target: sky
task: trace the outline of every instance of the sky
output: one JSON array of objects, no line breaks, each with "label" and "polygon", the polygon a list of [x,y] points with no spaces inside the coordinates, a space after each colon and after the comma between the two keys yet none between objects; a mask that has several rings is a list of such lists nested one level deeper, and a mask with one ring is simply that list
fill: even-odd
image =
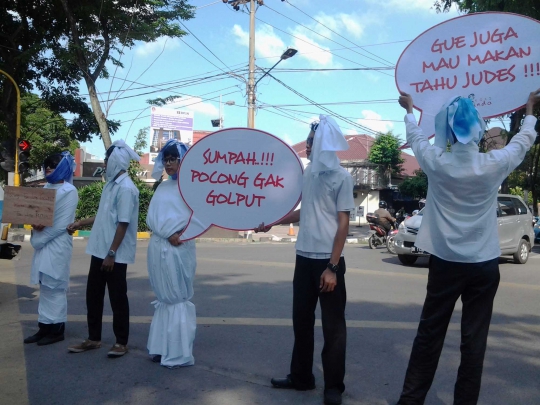
[{"label": "sky", "polygon": [[[295,56],[281,62],[271,73],[277,80],[267,75],[257,84],[255,128],[268,132],[291,144],[304,140],[309,131],[309,124],[321,114],[329,114],[335,117],[344,134],[374,134],[391,130],[404,140],[405,128],[403,122],[404,111],[397,103],[398,94],[394,76],[394,69],[401,53],[413,39],[431,27],[459,15],[456,10],[438,14],[433,8],[434,0],[339,0],[266,0],[256,13],[256,81],[279,60],[280,56],[289,46],[299,51]],[[138,130],[150,126],[150,107],[145,101],[151,98],[173,96],[179,97],[167,107],[193,111],[195,130],[213,130],[210,120],[219,118],[221,96],[224,128],[247,126],[247,107],[246,86],[248,70],[249,14],[245,6],[238,11],[218,0],[191,0],[190,4],[197,7],[195,18],[182,22],[189,34],[181,38],[162,38],[152,43],[139,43],[121,56],[123,68],[108,67],[110,78],[98,80],[97,87],[107,118],[121,121],[121,127],[111,140],[124,139],[132,147]],[[88,152],[101,157],[105,154],[103,144],[97,136],[92,142],[84,143]]]}]

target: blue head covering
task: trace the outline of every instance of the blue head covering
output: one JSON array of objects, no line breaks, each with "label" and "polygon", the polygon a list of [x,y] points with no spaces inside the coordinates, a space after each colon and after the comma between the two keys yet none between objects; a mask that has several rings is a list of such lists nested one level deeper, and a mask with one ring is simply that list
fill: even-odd
[{"label": "blue head covering", "polygon": [[455,144],[454,136],[457,141],[461,143],[466,144],[472,141],[477,144],[480,142],[484,135],[486,124],[474,106],[473,102],[468,98],[458,97],[454,97],[446,103],[435,117],[435,146],[445,149],[448,142]]},{"label": "blue head covering", "polygon": [[[72,184],[73,184],[73,173],[76,167],[75,161],[72,155],[67,151],[65,151],[60,154],[63,158],[51,174],[45,176],[48,183],[54,184],[59,182],[63,180]],[[45,165],[42,170],[45,172]]]},{"label": "blue head covering", "polygon": [[[164,157],[163,152],[171,146],[174,145],[177,147],[180,161],[182,160],[188,149],[188,147],[183,143],[175,139],[170,139],[162,148],[155,160],[154,164],[154,168],[152,172],[152,177],[158,181],[161,177],[164,169],[163,158]],[[170,177],[174,180],[177,180],[177,173]]]}]

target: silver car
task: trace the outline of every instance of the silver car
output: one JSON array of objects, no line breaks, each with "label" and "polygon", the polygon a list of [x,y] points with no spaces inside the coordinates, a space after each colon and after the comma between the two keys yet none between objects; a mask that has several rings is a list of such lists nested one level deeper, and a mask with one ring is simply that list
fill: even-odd
[{"label": "silver car", "polygon": [[[504,194],[499,194],[497,214],[499,239],[501,252],[502,255],[513,255],[514,262],[518,264],[523,264],[527,262],[531,248],[534,243],[533,215],[519,196]],[[418,214],[408,218],[400,224],[399,228],[394,240],[396,252],[401,263],[405,265],[411,265],[415,263],[418,257],[426,257],[430,254],[415,247],[416,236],[420,227],[423,216],[423,209]]]}]

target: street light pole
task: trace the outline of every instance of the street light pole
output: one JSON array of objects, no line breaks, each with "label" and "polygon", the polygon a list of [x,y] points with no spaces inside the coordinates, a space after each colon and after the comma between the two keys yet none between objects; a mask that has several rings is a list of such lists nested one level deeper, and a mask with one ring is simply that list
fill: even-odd
[{"label": "street light pole", "polygon": [[14,171],[14,186],[16,187],[20,186],[20,178],[18,166],[18,159],[17,146],[19,142],[20,136],[20,131],[21,109],[21,100],[19,87],[15,81],[9,74],[4,71],[0,69],[0,74],[2,74],[8,78],[14,86],[16,93],[16,136],[15,143],[14,160],[15,164]]}]

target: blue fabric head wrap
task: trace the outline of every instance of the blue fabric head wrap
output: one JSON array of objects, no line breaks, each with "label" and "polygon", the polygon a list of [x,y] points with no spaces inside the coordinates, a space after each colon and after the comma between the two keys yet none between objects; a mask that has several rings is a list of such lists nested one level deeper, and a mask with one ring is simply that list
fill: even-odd
[{"label": "blue fabric head wrap", "polygon": [[454,144],[454,136],[457,141],[461,143],[466,144],[472,141],[477,144],[480,142],[484,135],[486,125],[484,121],[469,98],[458,97],[454,97],[446,103],[435,117],[435,145],[443,149],[447,147],[447,143]]},{"label": "blue fabric head wrap", "polygon": [[[175,139],[170,139],[162,148],[155,160],[154,164],[154,168],[152,172],[152,177],[157,180],[160,179],[164,170],[163,157],[163,152],[171,146],[174,145],[177,147],[180,161],[180,163],[189,148],[183,143]],[[174,180],[177,180],[177,173],[170,177]]]},{"label": "blue fabric head wrap", "polygon": [[[76,167],[75,161],[72,155],[67,151],[61,153],[62,159],[55,169],[50,175],[46,175],[45,177],[48,183],[54,184],[59,182],[63,180],[72,184],[73,184],[73,173]],[[43,167],[43,171],[45,172],[45,167]]]}]

